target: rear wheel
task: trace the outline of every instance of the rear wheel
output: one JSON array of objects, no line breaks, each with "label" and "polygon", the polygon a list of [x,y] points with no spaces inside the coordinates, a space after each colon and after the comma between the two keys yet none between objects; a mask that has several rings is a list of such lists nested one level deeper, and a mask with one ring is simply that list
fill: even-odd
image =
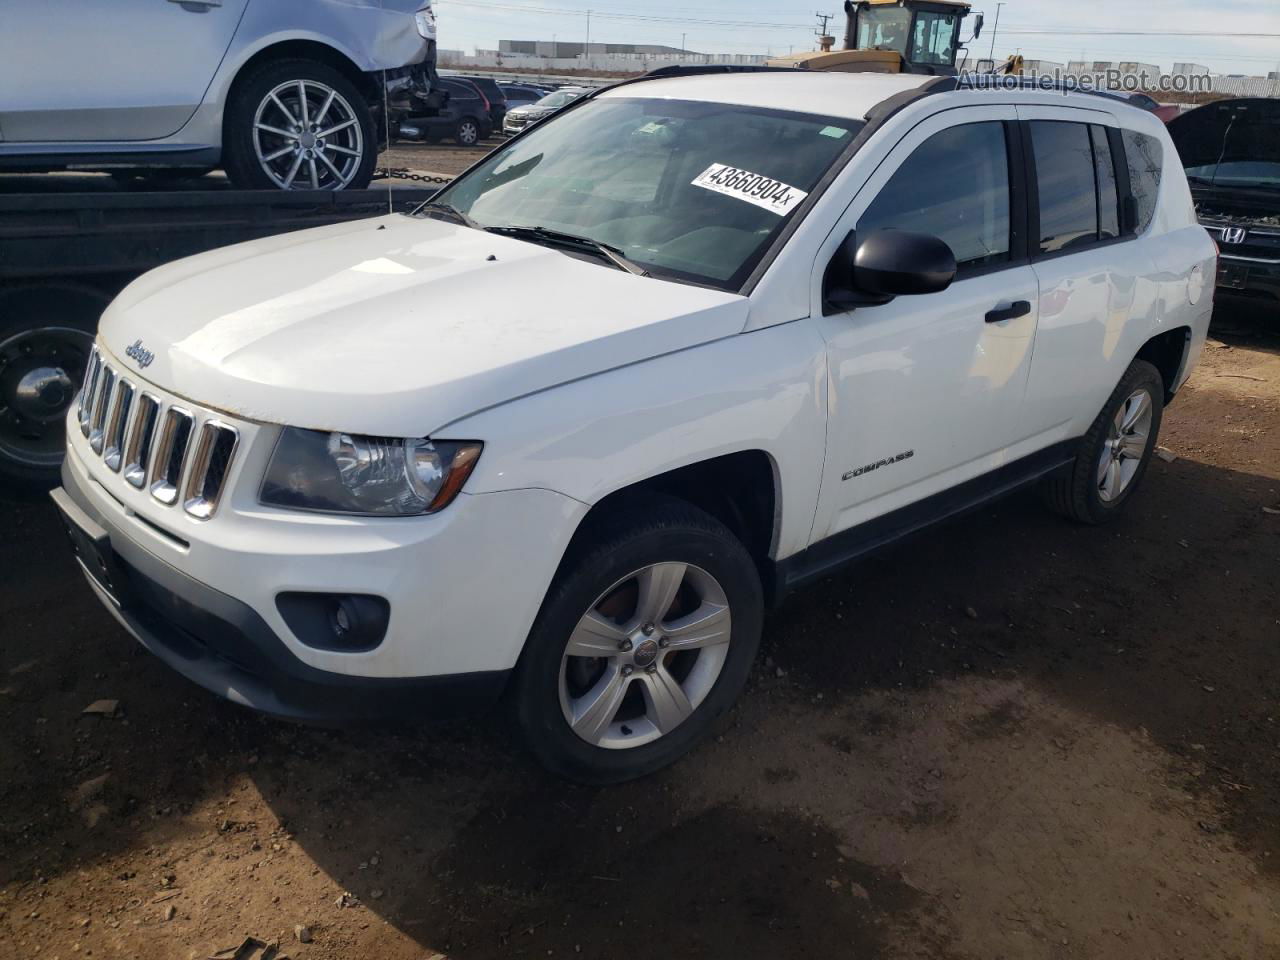
[{"label": "rear wheel", "polygon": [[706,514],[677,500],[654,500],[600,527],[557,579],[532,630],[513,683],[513,705],[517,724],[532,750],[547,768],[574,780],[598,784],[620,782],[650,773],[678,759],[704,736],[713,722],[731,706],[745,683],[759,644],[763,603],[757,570],[749,554],[728,529]]},{"label": "rear wheel", "polygon": [[377,153],[377,139],[368,103],[348,78],[329,65],[304,59],[292,59],[263,64],[238,83],[227,106],[224,122],[224,160],[227,174],[237,186],[247,189],[364,189],[371,180]]},{"label": "rear wheel", "polygon": [[480,141],[480,131],[478,122],[472,118],[463,118],[458,124],[455,131],[454,138],[459,145],[466,146],[472,146]]},{"label": "rear wheel", "polygon": [[1081,443],[1075,462],[1069,469],[1045,479],[1045,492],[1048,503],[1055,511],[1083,523],[1098,524],[1113,519],[1137,488],[1147,470],[1158,436],[1162,420],[1164,389],[1163,380],[1157,369],[1146,361],[1134,360]]}]

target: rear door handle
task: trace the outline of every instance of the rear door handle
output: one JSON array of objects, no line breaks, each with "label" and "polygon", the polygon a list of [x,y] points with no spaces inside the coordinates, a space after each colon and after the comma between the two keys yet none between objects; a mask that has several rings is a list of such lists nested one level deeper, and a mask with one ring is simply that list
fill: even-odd
[{"label": "rear door handle", "polygon": [[1029,301],[1024,300],[1012,301],[1010,307],[992,309],[985,314],[985,322],[989,324],[1002,322],[1028,315],[1031,311],[1031,305]]}]

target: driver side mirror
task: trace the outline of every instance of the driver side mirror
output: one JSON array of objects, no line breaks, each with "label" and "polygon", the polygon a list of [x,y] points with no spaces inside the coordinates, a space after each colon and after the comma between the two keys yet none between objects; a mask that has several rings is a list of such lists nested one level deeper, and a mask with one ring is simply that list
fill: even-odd
[{"label": "driver side mirror", "polygon": [[984,17],[982,13],[978,13],[975,15],[973,36],[970,41],[971,42],[977,39],[981,32],[984,22]]},{"label": "driver side mirror", "polygon": [[848,235],[829,263],[824,281],[824,300],[830,312],[839,312],[857,307],[886,304],[897,296],[935,293],[947,289],[956,277],[957,265],[953,252],[945,242],[933,235],[894,230],[877,230],[868,234],[860,242],[853,231]]}]

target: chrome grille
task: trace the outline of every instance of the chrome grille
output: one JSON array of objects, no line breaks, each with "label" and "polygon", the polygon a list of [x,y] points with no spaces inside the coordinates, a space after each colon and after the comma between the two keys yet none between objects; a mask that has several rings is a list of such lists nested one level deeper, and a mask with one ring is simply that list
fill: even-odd
[{"label": "chrome grille", "polygon": [[77,414],[82,434],[88,437],[93,404],[97,389],[102,365],[101,357],[95,346],[92,351],[86,370],[85,384],[81,391],[78,404]]},{"label": "chrome grille", "polygon": [[126,481],[135,487],[140,488],[144,486],[147,468],[160,407],[160,400],[144,391],[138,398],[138,408],[128,435],[124,459],[124,474]]},{"label": "chrome grille", "polygon": [[177,499],[182,470],[194,421],[193,414],[182,408],[172,405],[165,413],[153,461],[150,491],[153,497],[165,504],[173,504]]},{"label": "chrome grille", "polygon": [[128,380],[119,379],[113,404],[109,413],[105,430],[103,458],[109,469],[116,472],[120,470],[122,459],[122,448],[125,430],[132,407],[135,388]]},{"label": "chrome grille", "polygon": [[120,376],[95,348],[86,367],[85,383],[77,403],[77,419],[93,453],[100,455],[109,470],[122,474],[126,482],[138,489],[148,489],[155,501],[171,506],[181,501],[186,514],[203,521],[214,515],[224,492],[239,440],[238,428],[211,414],[198,415],[181,404],[169,403]]},{"label": "chrome grille", "polygon": [[95,453],[102,453],[104,441],[104,431],[107,413],[114,391],[116,376],[114,369],[104,363],[101,370],[99,388],[95,397],[89,428],[89,437],[90,445]]},{"label": "chrome grille", "polygon": [[207,519],[216,507],[222,493],[222,488],[238,439],[238,433],[233,427],[216,420],[206,420],[202,426],[188,475],[183,501],[185,511],[200,519]]}]

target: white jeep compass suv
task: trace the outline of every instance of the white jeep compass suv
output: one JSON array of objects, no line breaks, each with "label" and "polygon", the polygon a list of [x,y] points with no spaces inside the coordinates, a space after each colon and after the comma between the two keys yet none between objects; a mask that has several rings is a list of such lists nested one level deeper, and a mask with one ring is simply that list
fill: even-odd
[{"label": "white jeep compass suv", "polygon": [[81,403],[70,415],[63,487],[54,493],[93,590],[137,639],[184,676],[234,701],[287,718],[358,716],[403,707],[451,714],[505,699],[531,748],[550,769],[588,782],[616,781],[653,771],[687,751],[740,694],[757,650],[766,603],[880,544],[1035,480],[1057,510],[1085,524],[1111,520],[1136,492],[1155,446],[1163,411],[1199,357],[1209,320],[1216,256],[1163,125],[1150,114],[1106,97],[1027,89],[972,89],[954,78],[791,71],[656,76],[603,89],[500,147],[421,210],[247,243],[170,264],[135,281],[106,312]]}]

